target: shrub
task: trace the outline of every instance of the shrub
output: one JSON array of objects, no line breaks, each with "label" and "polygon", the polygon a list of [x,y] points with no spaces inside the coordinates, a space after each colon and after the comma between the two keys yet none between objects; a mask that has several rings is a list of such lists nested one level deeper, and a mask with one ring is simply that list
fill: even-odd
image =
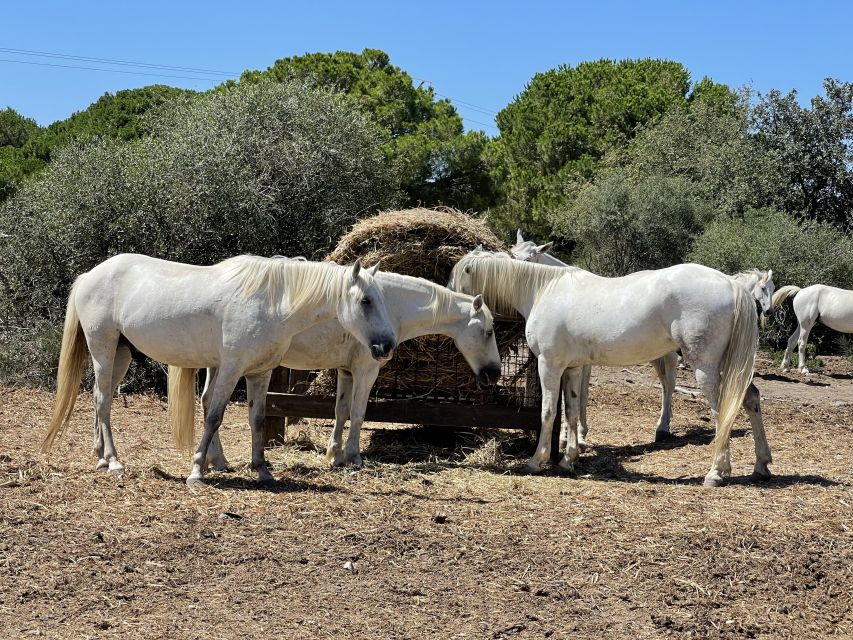
[{"label": "shrub", "polygon": [[[261,84],[179,99],[148,121],[153,135],[129,142],[101,139],[86,145],[73,144],[58,152],[48,168],[0,208],[0,324],[32,328],[45,321],[58,326],[64,314],[64,301],[73,278],[115,253],[134,252],[196,264],[209,264],[239,253],[319,256],[326,252],[343,230],[361,216],[395,203],[390,169],[380,148],[381,139],[372,123],[339,95],[295,83]],[[44,339],[43,350],[53,349],[53,343]]]}]

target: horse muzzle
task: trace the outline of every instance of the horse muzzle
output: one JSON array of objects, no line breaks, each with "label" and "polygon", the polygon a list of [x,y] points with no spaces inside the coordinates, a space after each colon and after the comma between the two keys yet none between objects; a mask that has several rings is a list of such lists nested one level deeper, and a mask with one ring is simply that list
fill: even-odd
[{"label": "horse muzzle", "polygon": [[494,365],[490,365],[482,368],[477,374],[476,379],[478,384],[488,386],[495,384],[499,379],[501,375],[501,370],[500,366]]},{"label": "horse muzzle", "polygon": [[375,339],[371,341],[370,347],[371,355],[376,361],[385,362],[391,358],[397,345],[395,340],[381,339]]}]

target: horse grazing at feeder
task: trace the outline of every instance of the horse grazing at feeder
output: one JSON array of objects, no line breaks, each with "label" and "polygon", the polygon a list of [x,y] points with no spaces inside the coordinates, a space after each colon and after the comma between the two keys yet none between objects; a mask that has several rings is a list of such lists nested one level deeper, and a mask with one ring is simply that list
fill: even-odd
[{"label": "horse grazing at feeder", "polygon": [[[670,423],[672,412],[672,397],[676,385],[677,363],[677,353],[673,352],[651,362],[662,386],[661,413],[656,426],[655,442],[660,442],[670,438]],[[762,326],[766,323],[766,319],[772,314],[774,306],[773,295],[775,288],[772,278],[772,270],[763,271],[756,268],[727,277],[742,286],[760,306]],[[515,259],[554,266],[570,267],[547,252],[554,242],[538,246],[532,241],[524,239],[519,229],[516,244],[509,250]],[[581,385],[580,410],[579,446],[583,450],[589,447],[586,440],[588,433],[587,411],[591,365],[586,365],[583,370]],[[760,395],[756,385],[750,383],[743,403],[743,407],[749,418],[754,431],[764,432],[760,404]],[[760,470],[760,475],[767,477],[769,473],[766,466]],[[564,393],[568,393],[567,384],[567,377],[564,376]],[[561,449],[565,447],[566,441],[561,441]],[[768,450],[768,464],[772,461]]]},{"label": "horse grazing at feeder", "polygon": [[[579,455],[577,428],[582,370],[585,365],[625,366],[655,360],[680,348],[694,367],[696,380],[708,399],[717,422],[711,469],[705,477],[705,486],[719,486],[731,472],[729,442],[732,425],[751,382],[758,340],[756,307],[744,289],[722,273],[700,265],[687,264],[654,271],[646,271],[619,278],[604,278],[575,267],[553,267],[513,260],[510,255],[481,252],[468,254],[453,267],[449,287],[461,292],[482,291],[486,302],[498,313],[520,313],[526,320],[525,334],[531,351],[537,356],[542,395],[542,422],[537,450],[526,466],[529,472],[538,472],[550,457],[551,432],[564,371],[568,374],[567,412],[568,446],[558,466],[571,471]],[[763,430],[753,432],[756,440],[756,473],[765,474],[770,457]]]},{"label": "horse grazing at feeder", "polygon": [[[76,279],[69,295],[59,365],[56,403],[43,450],[49,450],[67,425],[75,403],[88,351],[95,370],[95,452],[99,459],[97,468],[119,473],[123,470],[114,446],[110,422],[111,400],[131,361],[131,347],[157,360],[182,369],[216,367],[219,372],[210,392],[204,434],[195,453],[188,484],[201,483],[209,444],[219,428],[227,402],[239,378],[244,375],[252,392],[266,391],[272,369],[286,352],[294,335],[334,316],[377,359],[387,357],[396,346],[396,338],[373,270],[362,269],[358,261],[352,267],[240,255],[212,266],[194,266],[133,254],[120,254],[105,261]],[[272,480],[264,460],[263,421],[252,420],[252,465],[262,481]],[[186,416],[188,407],[179,405],[178,415]]]},{"label": "horse grazing at feeder", "polygon": [[[455,292],[423,279],[381,271],[376,277],[375,282],[383,294],[390,319],[399,343],[427,334],[438,334],[450,337],[475,373],[480,384],[489,384],[497,381],[501,372],[501,361],[494,334],[492,315],[479,294],[475,297]],[[361,467],[360,434],[371,389],[387,359],[375,360],[367,348],[349,335],[338,320],[330,319],[294,336],[280,364],[296,370],[332,369],[338,370],[334,428],[327,447],[326,459],[333,466],[342,466],[348,462]],[[212,441],[208,454],[208,462],[217,470],[227,470],[229,466],[217,434]],[[215,369],[209,369],[202,400],[203,410],[208,411],[210,382],[218,377]],[[249,396],[251,411],[263,411],[265,396]],[[342,432],[348,418],[351,424],[346,445],[342,448]],[[184,387],[187,393],[194,393],[193,387]],[[171,383],[169,402],[173,402]],[[175,373],[170,367],[170,381]]]},{"label": "horse grazing at feeder", "polygon": [[843,333],[853,333],[853,291],[820,284],[816,284],[803,288],[790,285],[778,289],[773,298],[773,304],[777,306],[789,298],[793,298],[793,308],[799,324],[789,339],[782,363],[782,371],[789,371],[791,355],[794,345],[798,345],[799,366],[801,373],[809,374],[806,364],[806,347],[809,335],[815,323],[819,322],[836,331]]}]

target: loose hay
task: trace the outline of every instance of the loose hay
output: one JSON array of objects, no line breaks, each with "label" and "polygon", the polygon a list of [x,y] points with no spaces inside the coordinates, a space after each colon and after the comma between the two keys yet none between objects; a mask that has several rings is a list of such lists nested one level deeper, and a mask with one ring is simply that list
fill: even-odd
[{"label": "loose hay", "polygon": [[[446,284],[455,263],[478,245],[490,251],[506,251],[508,246],[495,236],[482,221],[456,210],[445,208],[432,209],[417,208],[399,211],[387,211],[358,222],[350,232],[342,237],[337,247],[326,259],[347,265],[360,258],[365,265],[380,263],[381,269]],[[463,399],[484,399],[472,372],[449,338],[441,336],[423,336],[400,345],[392,362],[381,370],[374,388],[374,395],[386,397],[424,396]],[[523,325],[515,322],[498,322],[496,326],[496,337],[501,358],[509,357],[520,362],[506,364],[500,388],[515,389],[530,366],[525,347],[519,345],[519,339],[523,334]],[[335,382],[333,373],[323,373],[312,384],[310,394],[329,395],[334,393]]]}]

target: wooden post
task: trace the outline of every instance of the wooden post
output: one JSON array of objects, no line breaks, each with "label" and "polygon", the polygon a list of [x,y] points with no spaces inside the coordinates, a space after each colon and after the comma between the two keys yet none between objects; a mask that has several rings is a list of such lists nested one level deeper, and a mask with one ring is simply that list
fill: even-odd
[{"label": "wooden post", "polygon": [[[267,415],[265,418],[265,447],[281,446],[284,442],[285,436],[286,418],[277,416],[271,416]],[[270,392],[284,393],[289,392],[289,376],[290,370],[283,367],[278,367],[273,371],[269,387]]]}]

